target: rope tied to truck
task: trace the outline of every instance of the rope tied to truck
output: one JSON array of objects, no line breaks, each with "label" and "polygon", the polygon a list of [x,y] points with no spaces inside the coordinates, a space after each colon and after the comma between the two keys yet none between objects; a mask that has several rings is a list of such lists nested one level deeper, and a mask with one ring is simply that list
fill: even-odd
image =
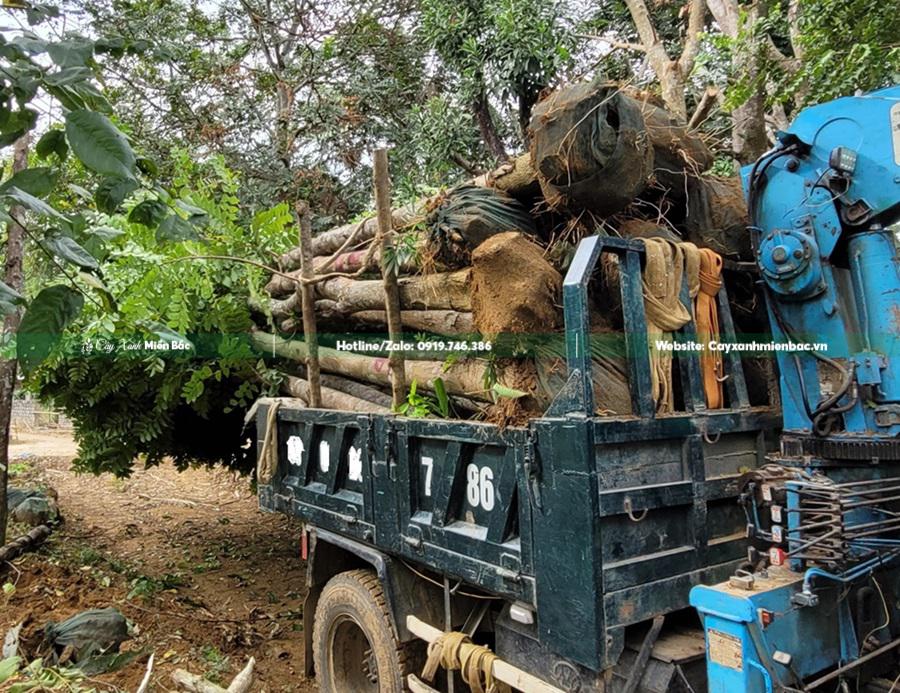
[{"label": "rope tied to truck", "polygon": [[[646,262],[642,278],[651,369],[652,396],[657,404],[658,414],[674,411],[674,390],[672,380],[672,351],[659,343],[671,343],[674,333],[694,318],[700,343],[705,345],[719,338],[718,312],[716,298],[721,286],[722,257],[709,248],[701,249],[689,242],[676,243],[663,238],[644,238]],[[721,408],[723,400],[722,391],[723,362],[721,353],[704,348],[699,358],[707,408]],[[691,311],[679,300],[684,279],[687,285]]]},{"label": "rope tied to truck", "polygon": [[[712,249],[705,248],[700,250],[700,267],[699,274],[700,290],[696,297],[694,306],[698,338],[701,344],[707,344],[711,341],[717,341],[720,334],[716,298],[722,286],[721,276],[723,263],[722,257]],[[707,407],[711,409],[723,408],[723,383],[724,375],[722,352],[704,348],[700,358],[704,390]]]},{"label": "rope tied to truck", "polygon": [[423,678],[430,682],[433,681],[439,667],[449,670],[459,670],[464,681],[471,689],[473,693],[511,693],[511,689],[507,684],[495,679],[493,672],[493,664],[498,657],[489,648],[474,644],[466,633],[459,632],[449,632],[442,635],[428,645],[428,657],[422,673]]},{"label": "rope tied to truck", "polygon": [[270,404],[267,412],[265,433],[257,464],[257,483],[264,485],[269,484],[275,476],[278,460],[277,421],[277,415],[281,405],[280,401],[276,400]]},{"label": "rope tied to truck", "polygon": [[689,290],[695,293],[699,290],[699,260],[696,246],[689,243],[674,243],[662,238],[644,238],[646,262],[642,278],[649,348],[652,394],[659,413],[674,411],[674,395],[671,372],[672,351],[659,346],[659,342],[671,342],[673,332],[681,328],[691,320],[691,313],[679,299],[683,278],[686,271]]}]

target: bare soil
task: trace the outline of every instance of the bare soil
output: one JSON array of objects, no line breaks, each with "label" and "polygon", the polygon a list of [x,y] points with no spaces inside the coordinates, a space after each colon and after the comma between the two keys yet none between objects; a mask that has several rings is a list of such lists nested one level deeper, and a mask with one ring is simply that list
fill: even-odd
[{"label": "bare soil", "polygon": [[[134,691],[145,673],[148,654],[155,652],[151,691],[174,691],[170,673],[180,667],[226,686],[251,655],[257,660],[255,691],[271,693],[287,691],[315,692],[314,682],[303,678],[302,613],[305,567],[298,554],[299,524],[285,517],[260,513],[248,480],[219,469],[196,468],[180,474],[171,466],[137,470],[129,480],[77,475],[68,470],[77,451],[69,433],[53,431],[16,433],[11,446],[13,485],[49,485],[57,491],[64,522],[39,551],[22,557],[0,574],[0,582],[16,585],[11,595],[0,593],[0,637],[12,626],[27,621],[23,634],[32,635],[31,644],[48,621],[59,621],[88,608],[117,607],[136,627],[136,636],[122,647],[147,653],[118,672],[97,676],[89,684],[102,691]],[[12,527],[11,537],[24,528]]]}]

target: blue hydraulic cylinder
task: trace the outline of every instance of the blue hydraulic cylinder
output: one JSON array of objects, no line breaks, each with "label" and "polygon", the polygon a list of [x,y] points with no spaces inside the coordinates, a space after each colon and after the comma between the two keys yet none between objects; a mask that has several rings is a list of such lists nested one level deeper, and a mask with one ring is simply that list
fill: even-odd
[{"label": "blue hydraulic cylinder", "polygon": [[[900,355],[898,351],[900,336],[900,275],[896,247],[892,232],[885,229],[874,229],[851,235],[848,244],[848,252],[860,325],[860,339],[863,352],[857,355],[857,378],[860,383],[876,386],[880,396],[876,401],[880,403],[900,403]],[[886,364],[893,364],[893,368],[885,368]]]}]

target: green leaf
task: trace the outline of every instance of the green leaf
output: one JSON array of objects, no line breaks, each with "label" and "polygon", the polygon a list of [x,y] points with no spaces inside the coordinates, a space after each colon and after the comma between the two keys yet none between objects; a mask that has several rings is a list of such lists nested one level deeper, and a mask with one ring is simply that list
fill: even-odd
[{"label": "green leaf", "polygon": [[44,244],[46,248],[58,257],[77,266],[92,269],[98,269],[99,265],[96,259],[86,250],[74,240],[68,236],[60,235],[55,235],[45,239]]},{"label": "green leaf", "polygon": [[63,86],[91,79],[92,74],[91,70],[85,67],[69,67],[44,76],[44,83],[51,86]]},{"label": "green leaf", "polygon": [[51,43],[47,45],[46,49],[54,63],[63,68],[71,67],[84,66],[91,58],[93,54],[93,43],[87,39],[79,38],[70,38],[57,43]]},{"label": "green leaf", "polygon": [[12,187],[15,187],[36,197],[45,197],[54,189],[58,178],[59,173],[48,167],[37,167],[25,169],[16,173],[0,185],[0,193]]},{"label": "green leaf", "polygon": [[2,683],[13,677],[18,671],[21,658],[19,657],[12,657],[0,660],[0,683]]},{"label": "green leaf", "polygon": [[24,314],[17,336],[17,346],[18,358],[25,371],[33,369],[45,359],[59,341],[64,330],[81,312],[84,300],[82,294],[69,286],[55,285],[44,289],[33,300]]},{"label": "green leaf", "polygon": [[189,218],[198,217],[207,217],[207,212],[203,209],[183,200],[179,200],[175,203],[177,207],[188,214]]},{"label": "green leaf", "polygon": [[111,240],[123,235],[124,231],[114,227],[104,226],[98,226],[87,230],[84,232],[90,236],[98,238],[102,240]]},{"label": "green leaf", "polygon": [[76,156],[90,169],[106,176],[125,179],[133,179],[136,160],[130,145],[125,137],[108,118],[97,112],[85,110],[77,110],[66,114],[66,132],[68,140]]},{"label": "green leaf", "polygon": [[95,203],[98,209],[109,214],[114,214],[128,195],[139,187],[135,179],[107,178],[101,182],[96,191],[94,197]]},{"label": "green leaf", "polygon": [[23,206],[38,214],[50,217],[66,223],[66,218],[54,208],[44,201],[14,186],[0,192],[0,196]]},{"label": "green leaf", "polygon": [[438,409],[443,418],[449,418],[449,401],[444,382],[441,378],[435,378],[433,385],[437,401]]},{"label": "green leaf", "polygon": [[36,145],[35,150],[38,156],[45,159],[55,152],[60,161],[64,161],[68,154],[68,144],[63,130],[55,129],[47,132],[40,138]]},{"label": "green leaf", "polygon": [[27,33],[30,35],[19,36],[12,39],[10,43],[25,52],[32,55],[36,55],[47,51],[48,43],[30,32]]},{"label": "green leaf", "polygon": [[159,226],[156,234],[157,241],[178,241],[197,240],[202,239],[200,235],[189,221],[183,219],[176,214],[170,214],[167,218],[162,221]]},{"label": "green leaf", "polygon": [[156,226],[165,218],[168,208],[165,204],[158,200],[145,200],[136,205],[131,211],[128,216],[128,222],[140,224],[152,228]]},{"label": "green leaf", "polygon": [[490,390],[499,397],[513,399],[517,399],[526,396],[527,392],[504,386],[499,383],[494,383]]},{"label": "green leaf", "polygon": [[139,170],[146,175],[152,177],[156,177],[158,174],[158,167],[155,161],[146,157],[137,157],[136,164]]},{"label": "green leaf", "polygon": [[14,289],[4,282],[0,281],[0,315],[6,316],[15,312],[18,307],[26,304],[24,297]]},{"label": "green leaf", "polygon": [[87,285],[96,290],[104,304],[106,310],[110,313],[114,313],[117,309],[116,302],[114,297],[105,284],[100,278],[92,274],[81,271],[78,274],[79,278]]}]

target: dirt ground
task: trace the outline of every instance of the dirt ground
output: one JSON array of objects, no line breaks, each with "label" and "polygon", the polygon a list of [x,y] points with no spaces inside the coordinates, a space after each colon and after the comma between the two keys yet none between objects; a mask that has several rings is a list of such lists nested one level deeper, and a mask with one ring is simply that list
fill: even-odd
[{"label": "dirt ground", "polygon": [[304,566],[298,555],[299,525],[284,517],[260,513],[247,478],[236,478],[223,470],[194,469],[181,474],[168,466],[138,471],[129,480],[75,475],[68,468],[77,448],[67,432],[16,432],[11,447],[12,484],[25,486],[46,485],[56,489],[64,522],[38,552],[20,558],[0,576],[0,583],[12,583],[0,593],[0,638],[12,626],[27,620],[23,634],[37,633],[49,621],[59,621],[85,609],[115,606],[134,624],[136,635],[122,647],[147,653],[118,672],[94,677],[88,684],[100,691],[135,691],[146,670],[148,654],[155,653],[151,692],[174,691],[170,673],[180,667],[226,686],[252,655],[257,660],[255,692],[315,691],[314,682],[303,678],[302,617]]}]

